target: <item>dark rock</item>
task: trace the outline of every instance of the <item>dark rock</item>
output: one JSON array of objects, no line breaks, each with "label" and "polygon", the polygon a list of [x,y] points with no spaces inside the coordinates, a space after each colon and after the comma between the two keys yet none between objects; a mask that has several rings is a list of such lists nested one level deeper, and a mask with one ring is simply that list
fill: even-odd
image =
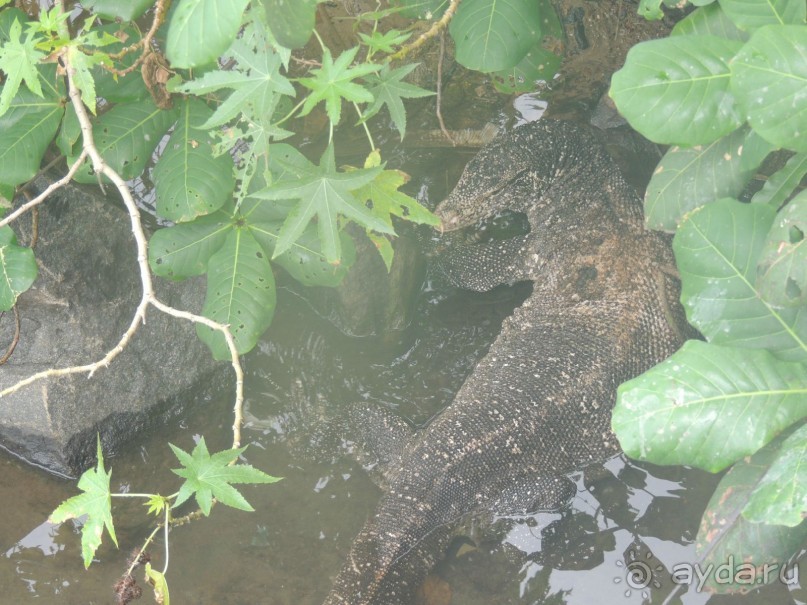
[{"label": "dark rock", "polygon": [[[123,352],[106,368],[99,369],[90,379],[85,373],[42,379],[0,399],[0,445],[19,457],[53,472],[74,476],[94,463],[96,434],[100,431],[105,453],[112,455],[138,434],[180,412],[192,401],[210,397],[228,366],[216,364],[188,321],[174,319],[150,307],[145,321]],[[141,294],[134,242],[127,215],[120,205],[107,200],[90,188],[70,186],[55,193],[40,207],[35,251],[41,272],[32,289],[18,298],[21,326],[20,342],[7,364],[0,366],[0,390],[42,370],[95,362],[116,344],[129,326]],[[155,279],[158,296],[163,302],[184,310],[199,311],[204,297],[204,283],[200,280],[173,282]],[[31,242],[31,218],[29,214],[13,225],[22,243]],[[10,313],[0,323],[0,343],[10,343],[14,331]]]}]

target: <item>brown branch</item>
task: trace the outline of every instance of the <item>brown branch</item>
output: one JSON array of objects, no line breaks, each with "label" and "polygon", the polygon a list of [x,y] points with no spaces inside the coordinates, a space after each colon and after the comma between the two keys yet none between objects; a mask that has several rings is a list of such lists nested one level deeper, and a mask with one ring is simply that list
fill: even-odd
[{"label": "brown branch", "polygon": [[109,58],[114,61],[121,60],[124,56],[141,48],[144,49],[142,53],[132,65],[122,70],[107,66],[102,63],[100,64],[103,68],[117,76],[124,76],[133,71],[143,63],[148,55],[152,53],[151,42],[164,20],[165,15],[171,3],[171,0],[158,0],[155,6],[155,13],[149,30],[144,37],[137,42],[129,46],[122,49],[118,53],[110,54]]},{"label": "brown branch", "polygon": [[441,109],[442,91],[442,70],[444,58],[445,44],[445,32],[443,31],[440,36],[440,46],[437,69],[436,98],[436,114],[441,130],[446,138],[456,147],[456,143],[447,129],[444,122]]},{"label": "brown branch", "polygon": [[19,341],[21,324],[20,326],[20,317],[18,308],[15,304],[13,308],[15,323],[15,332],[11,342],[7,348],[6,352],[0,357],[0,365],[5,364],[9,359],[13,353]]},{"label": "brown branch", "polygon": [[401,59],[405,57],[410,53],[422,46],[426,41],[435,36],[441,31],[445,29],[450,21],[452,19],[461,0],[451,0],[450,4],[447,8],[440,20],[436,21],[431,27],[412,42],[404,46],[398,51],[389,57],[389,61],[393,61]]}]

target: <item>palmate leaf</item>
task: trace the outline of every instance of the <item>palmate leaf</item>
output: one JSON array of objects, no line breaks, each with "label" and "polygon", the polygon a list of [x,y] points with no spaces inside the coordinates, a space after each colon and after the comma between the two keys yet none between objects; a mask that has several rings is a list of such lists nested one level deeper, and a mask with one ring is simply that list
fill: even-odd
[{"label": "palmate leaf", "polygon": [[82,536],[82,551],[85,568],[89,566],[94,555],[101,543],[104,526],[117,547],[117,540],[111,514],[110,472],[105,472],[102,449],[99,435],[97,443],[97,466],[84,472],[78,481],[78,488],[85,493],[70,498],[58,506],[51,514],[48,520],[52,523],[61,523],[67,520],[88,515],[81,528]]},{"label": "palmate leaf", "polygon": [[708,35],[672,36],[640,43],[630,49],[623,67],[613,75],[610,94],[619,111],[629,122],[632,127],[655,142],[685,146],[710,143],[738,128],[743,121],[730,88],[729,60],[743,47],[741,42]]},{"label": "palmate leaf", "polygon": [[334,126],[340,122],[342,99],[358,103],[368,103],[373,101],[373,95],[363,86],[352,81],[358,78],[363,77],[380,69],[379,65],[364,63],[350,68],[350,66],[360,47],[356,46],[345,51],[334,61],[330,52],[326,47],[323,51],[322,67],[312,70],[313,77],[300,78],[298,81],[304,86],[312,91],[306,99],[300,115],[305,116],[321,101],[325,102],[327,115]]},{"label": "palmate leaf", "polygon": [[29,91],[39,97],[44,98],[43,92],[39,80],[39,73],[37,69],[37,64],[40,59],[44,58],[45,54],[35,48],[37,42],[34,38],[36,31],[32,29],[28,33],[25,40],[21,41],[21,24],[16,18],[10,27],[7,41],[0,46],[0,68],[6,75],[0,94],[0,116],[6,113],[11,105],[12,99],[16,96],[22,82],[24,81]]},{"label": "palmate leaf", "polygon": [[200,127],[214,112],[198,99],[184,98],[181,103],[181,113],[175,128],[154,168],[153,175],[157,198],[157,214],[175,222],[189,221],[196,217],[216,211],[231,199],[235,183],[232,158],[228,153],[214,157],[211,139]]},{"label": "palmate leaf", "polygon": [[[261,335],[270,325],[276,303],[275,283],[268,256],[247,228],[235,228],[230,231],[223,245],[210,258],[207,265],[207,291],[202,313],[206,317],[223,324],[228,325],[239,353],[244,353],[252,349]],[[197,323],[197,334],[210,348],[215,359],[222,360],[230,359],[230,352],[223,335],[218,331]]]},{"label": "palmate leaf", "polygon": [[296,199],[300,200],[287,216],[275,247],[274,258],[286,251],[300,236],[313,217],[317,217],[318,231],[323,253],[329,262],[339,262],[341,254],[341,248],[337,218],[340,213],[366,228],[393,235],[394,230],[357,200],[352,192],[373,180],[382,171],[380,167],[340,173],[336,171],[333,146],[329,145],[322,157],[319,166],[308,165],[304,168],[294,168],[299,174],[298,178],[283,179],[252,195],[258,199],[279,200]]},{"label": "palmate leaf", "polygon": [[711,472],[721,471],[743,457],[752,454],[793,423],[807,416],[807,376],[801,363],[780,361],[766,351],[748,350],[719,346],[694,340],[688,342],[667,360],[619,387],[611,425],[627,455],[658,464],[679,464],[695,466]]},{"label": "palmate leaf", "polygon": [[373,102],[368,107],[364,113],[363,122],[377,114],[383,106],[387,106],[391,119],[398,130],[402,141],[405,135],[406,123],[406,114],[402,99],[407,98],[419,98],[433,95],[434,93],[403,81],[403,79],[419,64],[409,64],[393,70],[386,64],[377,75],[368,75],[365,79],[374,98]]},{"label": "palmate leaf", "polygon": [[802,361],[807,360],[807,307],[777,308],[766,301],[756,286],[757,263],[768,232],[773,222],[775,209],[759,204],[745,204],[725,198],[692,211],[681,224],[673,240],[673,247],[682,282],[681,299],[689,321],[711,342],[745,348],[766,348],[782,359]]},{"label": "palmate leaf", "polygon": [[204,514],[209,515],[213,498],[226,505],[245,511],[254,511],[252,507],[240,493],[231,484],[241,484],[273,483],[282,479],[271,476],[249,465],[243,464],[229,465],[245,451],[246,447],[227,450],[210,455],[206,446],[204,437],[201,437],[190,455],[172,444],[168,444],[183,466],[179,469],[172,469],[172,472],[185,479],[179,491],[173,508],[178,507],[193,496]]},{"label": "palmate leaf", "polygon": [[458,62],[467,68],[483,72],[493,72],[511,68],[520,62],[529,50],[541,37],[541,14],[536,0],[500,0],[493,2],[486,0],[465,0],[459,6],[456,14],[450,23],[449,30],[456,46],[456,57]]},{"label": "palmate leaf", "polygon": [[[17,297],[32,285],[38,274],[38,268],[32,249],[17,245],[16,238],[11,227],[7,225],[0,228],[0,312],[9,311],[16,303]],[[0,216],[4,215],[4,211],[0,210]]]},{"label": "palmate leaf", "polygon": [[[782,566],[801,549],[807,534],[807,522],[794,527],[750,522],[743,512],[754,498],[753,494],[769,471],[777,464],[776,460],[779,449],[774,443],[746,459],[742,460],[733,466],[720,482],[710,500],[702,517],[695,544],[696,553],[700,558],[700,569],[706,569],[711,565],[715,573],[706,573],[702,586],[711,592],[726,593],[743,592],[759,588],[763,581],[793,581],[794,567],[789,565],[782,571]],[[730,575],[716,573],[718,566],[724,566],[733,561]],[[784,483],[783,488],[791,482],[789,477]],[[764,573],[766,565],[769,573]]]},{"label": "palmate leaf", "polygon": [[803,191],[779,212],[768,234],[759,260],[757,285],[765,300],[774,305],[791,307],[807,305],[807,241],[804,236],[807,231],[807,191]]}]

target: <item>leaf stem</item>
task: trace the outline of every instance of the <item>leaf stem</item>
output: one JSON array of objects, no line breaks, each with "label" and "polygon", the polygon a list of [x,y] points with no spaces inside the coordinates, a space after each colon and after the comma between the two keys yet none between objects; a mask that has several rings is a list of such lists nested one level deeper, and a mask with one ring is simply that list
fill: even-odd
[{"label": "leaf stem", "polygon": [[371,151],[375,151],[376,147],[373,139],[363,115],[357,103],[353,101],[353,105],[359,117],[361,123],[364,129],[370,143]]},{"label": "leaf stem", "polygon": [[161,496],[158,494],[154,494],[132,493],[110,493],[110,496],[116,498],[144,498],[149,499]]},{"label": "leaf stem", "polygon": [[157,532],[160,530],[159,524],[152,532],[148,537],[140,549],[137,555],[132,562],[124,575],[125,576],[130,576],[135,566],[137,565],[141,555],[146,550],[148,546],[152,541]]}]

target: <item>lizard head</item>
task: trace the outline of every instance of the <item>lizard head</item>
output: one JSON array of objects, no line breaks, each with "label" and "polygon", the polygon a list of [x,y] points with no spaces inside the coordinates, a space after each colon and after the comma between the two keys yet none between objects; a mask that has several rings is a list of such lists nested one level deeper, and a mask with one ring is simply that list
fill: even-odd
[{"label": "lizard head", "polygon": [[507,132],[485,146],[466,166],[458,183],[449,196],[438,205],[435,212],[441,220],[441,231],[451,231],[465,227],[506,210],[521,211],[524,200],[525,186],[529,186],[530,165],[523,150],[513,144],[511,135]]}]

